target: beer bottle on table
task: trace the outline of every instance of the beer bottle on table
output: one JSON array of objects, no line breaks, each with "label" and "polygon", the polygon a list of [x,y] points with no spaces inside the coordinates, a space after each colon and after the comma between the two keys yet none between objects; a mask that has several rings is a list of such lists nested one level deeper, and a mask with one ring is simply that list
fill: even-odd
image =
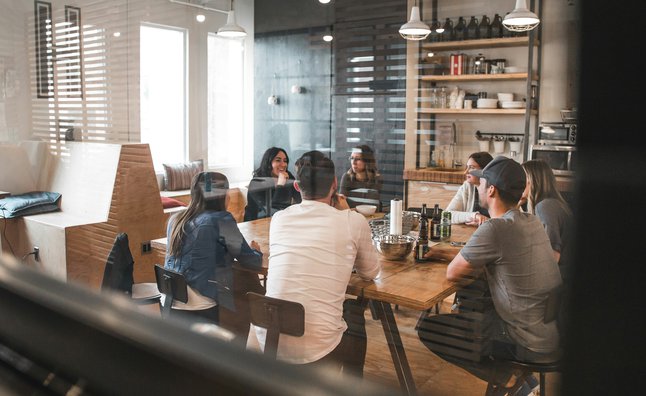
[{"label": "beer bottle on table", "polygon": [[428,250],[428,217],[426,204],[422,204],[420,220],[419,233],[416,249],[416,260],[425,260],[424,256]]},{"label": "beer bottle on table", "polygon": [[450,239],[451,235],[451,212],[446,210],[442,212],[441,219],[440,232],[442,241],[447,241]]},{"label": "beer bottle on table", "polygon": [[441,232],[440,228],[441,222],[439,204],[435,204],[433,214],[431,220],[431,235],[430,240],[437,242],[441,240]]}]

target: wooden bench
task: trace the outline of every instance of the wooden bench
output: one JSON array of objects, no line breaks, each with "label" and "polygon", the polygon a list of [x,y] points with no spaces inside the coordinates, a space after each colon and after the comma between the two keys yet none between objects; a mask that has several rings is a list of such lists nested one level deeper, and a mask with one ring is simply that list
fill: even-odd
[{"label": "wooden bench", "polygon": [[7,221],[7,230],[2,240],[2,250],[4,255],[12,250],[18,258],[29,252],[37,245],[40,250],[40,261],[36,263],[29,257],[30,262],[44,271],[62,279],[83,283],[98,289],[101,283],[106,260],[115,238],[120,231],[129,234],[130,247],[135,262],[134,277],[136,282],[155,282],[153,265],[157,259],[148,248],[151,240],[165,236],[165,219],[148,144],[119,144],[80,142],[50,143],[38,142],[38,146],[45,145],[45,150],[35,150],[43,153],[31,158],[27,155],[15,155],[21,147],[0,146],[0,157],[9,152],[22,161],[9,168],[1,169],[1,173],[12,172],[16,169],[33,169],[31,183],[18,180],[13,184],[0,174],[0,180],[4,182],[0,189],[16,194],[31,190],[54,191],[62,194],[60,202],[61,211],[10,219],[0,219],[0,223]]}]

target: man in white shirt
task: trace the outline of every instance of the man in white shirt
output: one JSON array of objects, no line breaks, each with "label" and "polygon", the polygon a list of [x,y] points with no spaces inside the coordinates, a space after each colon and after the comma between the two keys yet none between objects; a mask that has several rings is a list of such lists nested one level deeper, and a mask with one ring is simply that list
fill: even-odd
[{"label": "man in white shirt", "polygon": [[[376,252],[371,242],[371,230],[365,218],[360,214],[350,210],[344,197],[336,194],[337,184],[333,162],[318,151],[307,152],[295,163],[296,179],[295,186],[302,196],[302,203],[291,206],[273,215],[270,227],[270,253],[266,296],[302,303],[305,309],[305,333],[301,338],[281,334],[277,358],[292,364],[309,364],[313,365],[340,364],[345,372],[361,377],[366,349],[364,311],[366,306],[364,301],[351,299],[345,300],[346,289],[354,267],[358,275],[367,280],[377,279],[381,269]],[[266,331],[256,326],[256,332],[260,345],[264,348]]]}]

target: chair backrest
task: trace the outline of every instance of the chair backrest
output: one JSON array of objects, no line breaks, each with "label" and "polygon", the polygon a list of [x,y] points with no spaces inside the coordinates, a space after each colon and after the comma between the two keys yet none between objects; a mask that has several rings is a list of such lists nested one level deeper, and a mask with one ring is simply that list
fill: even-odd
[{"label": "chair backrest", "polygon": [[249,303],[251,320],[252,324],[267,329],[264,350],[265,355],[274,358],[276,357],[280,333],[298,337],[304,335],[304,308],[302,304],[295,302],[268,297],[254,292],[248,292],[247,296]]},{"label": "chair backrest", "polygon": [[155,272],[157,287],[161,293],[165,294],[164,304],[163,304],[161,313],[163,317],[167,317],[172,305],[173,301],[176,300],[187,304],[188,296],[187,285],[184,276],[180,273],[172,270],[166,269],[158,264],[155,264]]},{"label": "chair backrest", "polygon": [[104,270],[104,274],[101,289],[108,289],[119,290],[129,295],[132,295],[132,286],[134,282],[133,275],[134,260],[129,247],[129,241],[127,233],[119,233],[116,237],[111,250],[108,256]]}]

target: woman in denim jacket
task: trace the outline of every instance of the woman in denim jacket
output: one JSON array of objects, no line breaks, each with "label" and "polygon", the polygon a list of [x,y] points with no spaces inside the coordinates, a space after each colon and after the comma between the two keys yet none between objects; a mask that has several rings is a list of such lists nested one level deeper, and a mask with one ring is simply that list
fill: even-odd
[{"label": "woman in denim jacket", "polygon": [[[176,215],[169,220],[167,231],[168,244],[164,267],[183,274],[188,285],[188,303],[173,302],[171,313],[176,316],[189,317],[193,320],[205,319],[216,324],[221,322],[223,311],[233,311],[236,315],[227,315],[243,321],[242,326],[246,325],[248,333],[248,312],[238,312],[240,305],[235,297],[244,298],[244,293],[249,290],[262,292],[258,276],[250,272],[242,271],[256,279],[250,285],[240,285],[233,281],[240,278],[233,270],[234,259],[243,267],[258,272],[262,266],[262,255],[259,245],[254,241],[248,244],[239,230],[235,219],[226,209],[229,198],[227,194],[229,184],[225,175],[215,172],[201,172],[194,177],[191,189],[191,202],[186,210]],[[229,323],[220,323],[225,327],[238,327]]]}]

